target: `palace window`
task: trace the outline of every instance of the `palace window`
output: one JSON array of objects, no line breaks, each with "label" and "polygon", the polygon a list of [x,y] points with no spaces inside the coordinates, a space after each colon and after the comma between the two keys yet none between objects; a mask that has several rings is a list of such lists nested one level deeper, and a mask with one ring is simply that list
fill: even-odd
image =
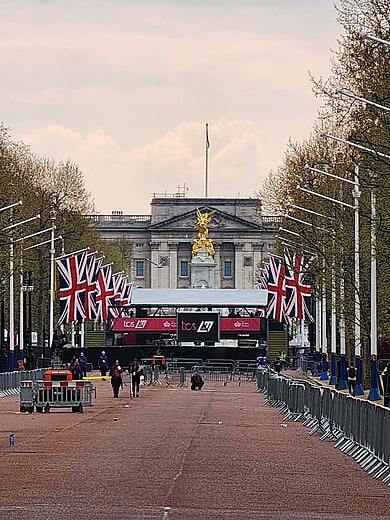
[{"label": "palace window", "polygon": [[224,277],[232,277],[232,261],[230,260],[225,260],[224,263],[223,273]]},{"label": "palace window", "polygon": [[180,263],[180,277],[188,277],[189,275],[189,262],[186,260],[181,260]]},{"label": "palace window", "polygon": [[136,277],[144,277],[144,260],[137,260],[136,259],[135,264]]}]

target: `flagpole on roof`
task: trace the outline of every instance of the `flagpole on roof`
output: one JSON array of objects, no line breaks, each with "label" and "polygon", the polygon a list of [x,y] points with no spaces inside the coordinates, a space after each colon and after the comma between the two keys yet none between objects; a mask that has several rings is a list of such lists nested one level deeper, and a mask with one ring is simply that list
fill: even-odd
[{"label": "flagpole on roof", "polygon": [[208,123],[206,123],[206,134],[205,153],[205,198],[209,197],[208,196],[208,150],[210,146],[209,138],[208,133]]}]

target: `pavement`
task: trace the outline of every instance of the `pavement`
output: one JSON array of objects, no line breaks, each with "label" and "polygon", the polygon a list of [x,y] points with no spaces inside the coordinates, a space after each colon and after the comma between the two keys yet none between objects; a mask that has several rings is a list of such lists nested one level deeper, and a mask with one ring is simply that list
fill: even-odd
[{"label": "pavement", "polygon": [[[295,422],[284,423],[277,409],[265,405],[263,396],[254,392],[254,383],[206,384],[202,391],[194,392],[187,388],[157,386],[142,389],[140,399],[129,399],[129,387],[125,387],[119,399],[113,399],[108,381],[96,381],[97,403],[80,415],[66,410],[53,410],[47,414],[18,414],[18,397],[0,398],[0,520],[86,519],[195,520],[309,519],[334,520],[344,519],[369,520],[390,518],[390,489],[361,470],[358,464],[335,449],[333,443],[321,442],[318,437],[310,437],[306,428]],[[9,432],[15,433],[15,447],[8,447]]]}]

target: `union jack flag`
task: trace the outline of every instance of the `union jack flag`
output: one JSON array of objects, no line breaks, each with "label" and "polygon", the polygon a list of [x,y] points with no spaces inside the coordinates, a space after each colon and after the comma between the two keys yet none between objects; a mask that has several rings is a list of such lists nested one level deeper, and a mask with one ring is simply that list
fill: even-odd
[{"label": "union jack flag", "polygon": [[133,282],[129,283],[126,279],[123,285],[122,293],[121,298],[121,305],[124,306],[129,306],[131,301],[131,297],[133,288]]},{"label": "union jack flag", "polygon": [[304,263],[304,255],[300,252],[296,252],[292,258],[287,248],[284,254],[287,267],[286,274],[286,288],[288,293],[286,303],[286,313],[289,317],[293,317],[310,321],[314,321],[313,317],[310,310],[311,304],[312,287],[304,282],[306,271]]},{"label": "union jack flag", "polygon": [[93,320],[97,319],[97,315],[96,294],[97,290],[96,286],[98,275],[103,259],[103,257],[97,258],[92,254],[87,255],[86,272],[86,288],[84,300],[85,318],[87,320]]},{"label": "union jack flag", "polygon": [[97,290],[96,295],[97,315],[97,319],[101,321],[106,321],[109,317],[109,310],[113,305],[114,290],[113,286],[112,275],[112,264],[107,264],[107,265],[100,267],[97,278],[96,288]]},{"label": "union jack flag", "polygon": [[111,317],[118,317],[120,313],[119,314],[119,309],[115,308],[121,306],[121,301],[122,297],[123,287],[126,282],[126,278],[123,276],[123,272],[120,272],[112,274],[112,285],[114,292],[112,300],[112,304],[109,309],[109,313]]},{"label": "union jack flag", "polygon": [[285,264],[277,259],[271,256],[269,263],[268,276],[268,296],[267,313],[266,317],[284,323],[288,323],[288,318],[285,311],[286,295]]},{"label": "union jack flag", "polygon": [[262,270],[259,280],[259,288],[264,289],[268,289],[268,278],[269,264],[267,263]]},{"label": "union jack flag", "polygon": [[84,300],[86,288],[86,276],[87,254],[85,251],[77,254],[56,259],[56,263],[59,282],[59,292],[60,314],[58,322],[59,325],[81,321],[85,318]]}]

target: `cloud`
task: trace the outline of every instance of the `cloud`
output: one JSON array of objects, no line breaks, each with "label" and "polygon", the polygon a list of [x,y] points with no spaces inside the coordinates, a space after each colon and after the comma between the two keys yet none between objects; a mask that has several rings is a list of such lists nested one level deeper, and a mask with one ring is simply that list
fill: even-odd
[{"label": "cloud", "polygon": [[[53,125],[38,129],[26,136],[24,140],[36,150],[50,149],[55,157],[70,158],[78,162],[85,173],[87,189],[96,195],[98,209],[103,212],[111,212],[112,208],[132,213],[142,213],[146,210],[145,198],[156,192],[175,192],[178,184],[186,184],[189,188],[189,196],[202,196],[204,191],[205,153],[205,128],[203,123],[192,121],[181,123],[152,142],[137,148],[127,148],[119,146],[113,138],[99,128],[83,134],[60,125]],[[264,152],[252,121],[221,119],[210,125],[210,141],[211,145],[209,150],[210,194],[217,196],[236,196],[240,192],[241,196],[250,196],[259,187],[260,173],[264,168]]]},{"label": "cloud", "polygon": [[337,34],[331,0],[291,2],[287,0],[270,0],[237,2],[230,0],[160,0],[70,1],[4,0],[2,4],[3,25],[0,46],[4,81],[0,82],[0,112],[6,125],[11,127],[16,138],[30,142],[35,152],[61,159],[71,158],[80,163],[98,208],[105,212],[120,208],[128,212],[148,212],[151,192],[174,191],[177,184],[187,182],[194,197],[202,194],[204,178],[204,122],[210,122],[210,191],[214,196],[250,195],[258,188],[264,175],[281,161],[288,138],[298,139],[309,134],[318,104],[311,92],[307,71],[325,75],[329,69],[329,47],[334,44]]}]

